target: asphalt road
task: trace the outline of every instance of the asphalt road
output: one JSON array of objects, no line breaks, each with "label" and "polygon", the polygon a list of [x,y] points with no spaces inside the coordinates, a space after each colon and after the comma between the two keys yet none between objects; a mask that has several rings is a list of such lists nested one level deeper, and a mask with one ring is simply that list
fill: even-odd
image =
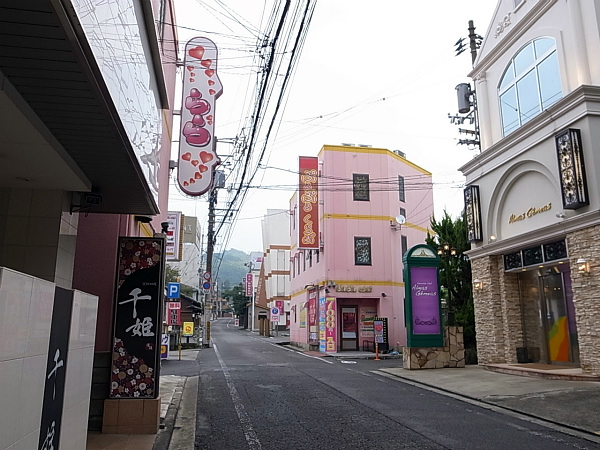
[{"label": "asphalt road", "polygon": [[562,433],[558,430],[423,389],[396,379],[374,373],[377,369],[401,364],[400,360],[354,360],[350,362],[331,358],[318,358],[294,351],[239,330],[227,318],[212,322],[213,347],[199,351],[196,360],[163,362],[162,374],[199,376],[195,449],[200,450],[327,450],[398,449],[561,449],[600,449],[599,444]]}]

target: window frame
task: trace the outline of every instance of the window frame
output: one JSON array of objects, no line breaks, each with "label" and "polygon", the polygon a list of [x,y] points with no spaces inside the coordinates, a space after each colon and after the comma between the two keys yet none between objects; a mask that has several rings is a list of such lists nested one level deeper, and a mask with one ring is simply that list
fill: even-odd
[{"label": "window frame", "polygon": [[[362,266],[372,266],[372,244],[371,237],[363,236],[354,236],[354,253],[355,265]],[[368,262],[363,262],[359,261],[359,249],[358,245],[360,240],[364,240],[367,245],[368,257]]]},{"label": "window frame", "polygon": [[[370,179],[369,174],[353,173],[353,181],[352,185],[353,189],[353,201],[370,201]],[[363,181],[358,180],[359,177],[366,177],[366,187],[359,185],[359,183],[365,183],[364,178]],[[362,193],[364,195],[359,195]]]},{"label": "window frame", "polygon": [[[560,78],[560,69],[556,39],[549,36],[541,36],[530,41],[518,50],[511,58],[504,70],[497,86],[497,95],[501,124],[502,136],[506,137],[540,114],[563,97],[562,84]],[[551,79],[549,75],[544,74],[550,73],[539,69],[552,58],[555,60],[560,92],[544,100],[542,88],[546,81]],[[537,101],[536,110],[533,114],[521,109],[527,99],[532,106],[532,100]],[[518,69],[516,65],[520,57],[527,56],[527,52],[531,52],[532,60]],[[539,55],[536,41],[551,41],[551,45],[543,48]],[[532,77],[536,90],[528,89],[522,89],[528,78]],[[516,116],[509,124],[504,123],[510,112]],[[528,97],[523,96],[525,91],[532,96]],[[505,81],[509,77],[509,81]]]},{"label": "window frame", "polygon": [[406,202],[405,189],[405,177],[401,175],[398,175],[398,183],[399,197],[399,201],[404,203]]}]

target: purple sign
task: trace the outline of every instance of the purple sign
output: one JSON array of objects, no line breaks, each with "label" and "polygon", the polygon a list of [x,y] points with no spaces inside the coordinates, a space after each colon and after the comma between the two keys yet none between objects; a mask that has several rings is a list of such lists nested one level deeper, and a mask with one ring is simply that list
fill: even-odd
[{"label": "purple sign", "polygon": [[437,276],[437,269],[434,267],[412,267],[411,272],[412,321],[413,334],[441,334],[441,327]]}]

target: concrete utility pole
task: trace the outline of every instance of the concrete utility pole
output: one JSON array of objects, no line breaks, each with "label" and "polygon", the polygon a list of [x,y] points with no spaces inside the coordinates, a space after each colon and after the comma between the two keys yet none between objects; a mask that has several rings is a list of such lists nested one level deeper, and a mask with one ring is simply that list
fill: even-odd
[{"label": "concrete utility pole", "polygon": [[[207,251],[206,270],[211,276],[211,282],[212,280],[212,264],[214,249],[214,237],[215,215],[215,207],[217,200],[217,190],[213,188],[210,193],[209,200],[208,226],[207,235]],[[208,306],[212,306],[212,282],[211,284],[211,288],[207,290],[205,295],[204,314],[204,338],[208,347],[210,347],[209,324],[208,317],[209,310]]]}]

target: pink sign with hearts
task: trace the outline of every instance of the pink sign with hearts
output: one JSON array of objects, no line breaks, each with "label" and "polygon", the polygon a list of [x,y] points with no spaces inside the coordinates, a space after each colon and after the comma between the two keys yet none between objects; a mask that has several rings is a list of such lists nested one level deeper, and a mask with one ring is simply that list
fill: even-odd
[{"label": "pink sign with hearts", "polygon": [[179,140],[178,183],[183,192],[192,196],[202,195],[211,189],[214,181],[214,169],[221,162],[216,152],[216,141],[214,133],[215,104],[217,99],[222,93],[222,85],[217,74],[217,58],[218,50],[213,41],[203,37],[195,37],[186,43],[184,63],[183,96],[181,114],[181,130]]}]

